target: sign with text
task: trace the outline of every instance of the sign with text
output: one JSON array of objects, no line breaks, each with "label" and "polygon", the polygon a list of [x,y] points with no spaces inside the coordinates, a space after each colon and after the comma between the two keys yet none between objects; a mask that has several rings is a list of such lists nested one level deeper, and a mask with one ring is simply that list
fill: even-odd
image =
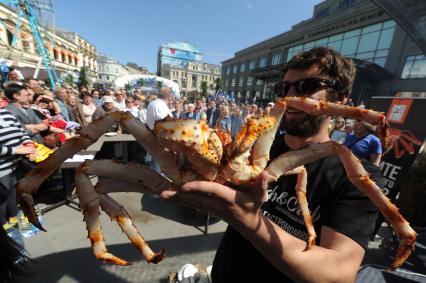
[{"label": "sign with text", "polygon": [[398,192],[400,183],[403,176],[407,174],[420,150],[426,135],[426,128],[423,122],[424,116],[424,112],[426,108],[426,98],[409,98],[387,97],[372,97],[370,108],[376,111],[381,111],[385,113],[391,128],[390,133],[391,143],[389,148],[385,149],[380,166],[385,182],[385,188],[384,192],[391,200],[395,198]]}]

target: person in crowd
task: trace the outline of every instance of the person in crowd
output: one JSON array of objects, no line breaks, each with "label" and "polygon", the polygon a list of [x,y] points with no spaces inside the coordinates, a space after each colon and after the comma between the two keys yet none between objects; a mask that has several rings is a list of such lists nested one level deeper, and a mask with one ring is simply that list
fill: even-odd
[{"label": "person in crowd", "polygon": [[139,115],[139,109],[134,105],[134,101],[135,101],[133,97],[132,96],[128,96],[125,101],[126,102],[126,106],[125,111],[130,113],[135,117],[137,118]]},{"label": "person in crowd", "polygon": [[7,106],[9,102],[5,94],[3,89],[0,89],[0,109],[2,109],[6,107],[7,107]]},{"label": "person in crowd", "polygon": [[378,137],[375,136],[376,127],[369,123],[361,121],[356,121],[353,129],[353,133],[349,133],[343,143],[347,147],[354,153],[354,155],[361,159],[365,159],[378,166],[380,163],[382,151],[381,143]]},{"label": "person in crowd", "polygon": [[91,95],[93,103],[97,106],[102,106],[103,104],[103,100],[101,96],[100,98],[100,94],[99,90],[95,89],[94,88],[91,92]]},{"label": "person in crowd", "polygon": [[5,94],[10,102],[6,108],[17,118],[19,122],[23,125],[26,132],[31,138],[36,140],[39,143],[43,144],[43,139],[40,133],[46,131],[50,128],[48,119],[42,120],[37,116],[33,109],[25,107],[31,104],[31,96],[26,87],[18,84],[9,84],[5,90]]},{"label": "person in crowd", "polygon": [[0,221],[4,229],[7,230],[18,223],[16,218],[18,211],[15,184],[16,186],[17,179],[14,173],[16,166],[16,158],[35,153],[35,148],[30,138],[20,123],[13,114],[6,109],[0,109],[0,143],[1,147],[0,152],[0,190],[7,193],[6,199],[7,200],[0,205]]},{"label": "person in crowd", "polygon": [[337,117],[335,118],[334,127],[330,135],[330,139],[339,143],[343,143],[344,142],[347,135],[345,128],[346,121],[345,120],[343,117]]},{"label": "person in crowd", "polygon": [[214,127],[216,126],[217,120],[219,116],[220,112],[220,111],[216,106],[216,101],[212,100],[210,102],[210,108],[207,109],[206,114],[207,121],[209,126],[213,128]]},{"label": "person in crowd", "polygon": [[230,113],[229,106],[223,105],[220,109],[220,113],[219,118],[218,118],[216,127],[224,131],[231,133],[231,127],[232,125]]},{"label": "person in crowd", "polygon": [[[229,225],[216,253],[211,274],[213,282],[252,282],[253,270],[261,270],[271,282],[353,282],[365,253],[369,238],[373,230],[377,210],[369,199],[349,181],[341,161],[337,156],[330,156],[319,160],[305,164],[308,176],[306,195],[312,215],[313,223],[320,239],[312,249],[305,250],[308,235],[295,194],[296,175],[283,176],[268,185],[269,177],[266,171],[256,177],[250,190],[237,190],[215,182],[197,181],[184,184],[182,188],[166,190],[161,193],[161,197],[166,200],[176,200],[192,207],[206,210],[225,220]],[[282,89],[278,96],[308,96],[314,99],[335,102],[341,96],[350,94],[356,70],[351,60],[344,58],[333,49],[318,47],[294,56],[287,64],[283,72]],[[330,116],[315,116],[290,108],[283,117],[282,130],[278,132],[271,149],[271,160],[287,151],[302,149],[312,144],[329,141],[328,128]],[[365,163],[371,178],[382,186],[380,171],[377,167]],[[265,195],[269,196],[265,203]]]},{"label": "person in crowd", "polygon": [[115,96],[114,107],[118,109],[120,110],[118,111],[125,111],[126,105],[125,100],[125,96],[124,92],[120,90],[116,90],[114,94]]},{"label": "person in crowd", "polygon": [[242,111],[237,107],[235,107],[232,113],[231,118],[231,133],[232,137],[235,137],[240,130],[244,121],[243,120],[242,115]]},{"label": "person in crowd", "polygon": [[190,103],[186,106],[188,106],[187,111],[185,114],[185,118],[189,119],[193,119],[196,120],[195,105],[192,103]]},{"label": "person in crowd", "polygon": [[27,80],[27,87],[35,91],[36,89],[40,88],[40,84],[39,83],[36,79],[31,78]]},{"label": "person in crowd", "polygon": [[146,106],[145,108],[145,103],[143,102],[140,103],[138,119],[144,123],[146,123],[147,111]]},{"label": "person in crowd", "polygon": [[183,103],[179,101],[176,101],[175,104],[175,109],[172,113],[173,117],[177,119],[185,118],[185,112],[183,110]]},{"label": "person in crowd", "polygon": [[69,121],[70,119],[67,106],[66,103],[68,95],[68,91],[66,89],[62,88],[57,88],[54,93],[56,98],[55,101],[59,106],[61,111],[60,114],[63,116],[64,120]]},{"label": "person in crowd", "polygon": [[70,121],[76,122],[82,126],[87,126],[87,124],[85,123],[83,111],[81,103],[79,103],[77,94],[70,93],[68,96],[67,104],[69,116],[70,116]]},{"label": "person in crowd", "polygon": [[[101,118],[113,112],[119,111],[119,109],[114,106],[114,100],[113,98],[108,96],[104,96],[103,101],[104,99],[104,103],[101,107],[97,107],[92,116],[93,121]],[[113,126],[110,130],[110,132],[116,132],[121,133],[122,131],[121,127],[120,127],[119,123],[117,123],[113,125]]]},{"label": "person in crowd", "polygon": [[207,118],[207,116],[205,110],[203,108],[202,101],[200,100],[196,103],[194,112],[195,114],[195,120],[199,121],[200,120],[206,120]]},{"label": "person in crowd", "polygon": [[86,93],[83,97],[82,109],[84,117],[84,124],[89,124],[92,122],[92,118],[95,111],[96,111],[97,107],[92,101],[92,96],[91,98],[90,94]]},{"label": "person in crowd", "polygon": [[[171,89],[168,87],[160,87],[157,98],[150,102],[147,107],[146,124],[151,130],[154,129],[155,122],[163,119],[167,117],[173,117],[172,113],[168,107],[169,101],[173,99]],[[160,173],[160,168],[158,163],[154,159],[151,162],[151,168],[156,171]]]},{"label": "person in crowd", "polygon": [[271,111],[273,108],[274,107],[274,103],[272,102],[270,102],[265,106],[264,111],[264,116],[269,116]]}]

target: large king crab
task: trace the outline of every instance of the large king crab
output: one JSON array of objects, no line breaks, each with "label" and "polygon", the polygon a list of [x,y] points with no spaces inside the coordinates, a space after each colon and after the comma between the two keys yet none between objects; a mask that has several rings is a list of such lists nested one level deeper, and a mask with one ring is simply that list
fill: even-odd
[{"label": "large king crab", "polygon": [[[86,161],[78,167],[76,174],[76,187],[94,254],[100,260],[126,266],[128,262],[108,253],[104,241],[99,219],[100,207],[119,224],[123,231],[144,256],[147,262],[156,263],[162,260],[165,250],[154,253],[137,230],[125,208],[107,195],[112,192],[147,192],[157,194],[171,187],[179,188],[184,183],[194,180],[207,180],[232,184],[242,189],[265,169],[274,181],[284,174],[298,174],[298,182],[296,187],[298,200],[309,236],[305,250],[309,250],[315,242],[316,235],[314,230],[305,195],[306,191],[307,175],[303,165],[332,154],[338,154],[346,170],[349,180],[369,197],[380,210],[402,240],[393,263],[390,268],[394,269],[402,265],[411,252],[417,235],[397,209],[383,194],[380,188],[371,180],[359,161],[350,151],[342,145],[331,141],[319,144],[313,144],[302,150],[291,151],[280,156],[268,165],[269,151],[282,117],[287,107],[292,107],[313,115],[329,115],[342,116],[365,121],[376,125],[384,147],[389,144],[389,128],[382,113],[301,97],[279,98],[270,116],[250,118],[233,141],[227,134],[209,128],[204,120],[198,121],[188,119],[178,120],[165,120],[157,122],[152,132],[141,122],[128,113],[116,112],[96,121],[81,129],[80,135],[69,140],[46,160],[30,172],[16,185],[21,207],[34,225],[44,230],[35,214],[32,195],[46,178],[56,171],[65,160],[94,143],[113,123],[120,122],[153,157],[159,164],[163,174],[159,174],[144,166],[132,163],[125,164],[109,160],[100,160]],[[109,181],[101,181],[93,186],[88,175],[108,176]]]}]

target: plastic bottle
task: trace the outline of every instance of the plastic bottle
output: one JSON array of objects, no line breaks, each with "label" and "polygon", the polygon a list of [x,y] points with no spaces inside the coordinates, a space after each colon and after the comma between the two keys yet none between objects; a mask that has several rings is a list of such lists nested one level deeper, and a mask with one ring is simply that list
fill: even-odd
[{"label": "plastic bottle", "polygon": [[21,209],[18,213],[17,218],[18,216],[18,227],[22,236],[25,237],[29,237],[32,233],[32,224],[29,222],[27,216],[26,218],[22,210]]},{"label": "plastic bottle", "polygon": [[[22,211],[19,211],[18,216],[18,227],[23,237],[30,237],[40,232],[40,230],[29,222],[28,218],[26,217]],[[35,207],[35,211],[36,213],[40,223],[43,223],[42,214],[41,216],[41,211],[36,205]]]}]

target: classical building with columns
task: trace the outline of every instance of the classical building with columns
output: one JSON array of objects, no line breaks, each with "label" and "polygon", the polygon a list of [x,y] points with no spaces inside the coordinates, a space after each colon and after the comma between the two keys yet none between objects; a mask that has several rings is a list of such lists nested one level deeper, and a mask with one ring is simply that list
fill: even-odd
[{"label": "classical building with columns", "polygon": [[203,81],[207,83],[209,89],[213,89],[215,80],[221,77],[221,66],[202,62],[202,54],[199,50],[189,43],[185,42],[171,41],[161,45],[158,50],[157,65],[157,74],[160,76],[178,83],[182,93],[201,92],[202,90],[201,86]]},{"label": "classical building with columns", "polygon": [[[7,6],[0,4],[0,58],[10,65],[20,70],[26,78],[32,77],[41,59],[36,48],[36,43],[31,32],[27,19],[23,17],[20,26],[15,47],[12,47],[12,42],[15,31],[16,23],[18,16],[14,10]],[[62,73],[71,72],[78,72],[82,66],[87,66],[92,72],[96,74],[97,67],[96,54],[96,49],[93,44],[84,39],[76,33],[66,32],[52,32],[51,30],[40,27],[41,35],[49,54],[58,76]],[[43,79],[47,78],[47,74],[42,63],[38,78]]]}]

